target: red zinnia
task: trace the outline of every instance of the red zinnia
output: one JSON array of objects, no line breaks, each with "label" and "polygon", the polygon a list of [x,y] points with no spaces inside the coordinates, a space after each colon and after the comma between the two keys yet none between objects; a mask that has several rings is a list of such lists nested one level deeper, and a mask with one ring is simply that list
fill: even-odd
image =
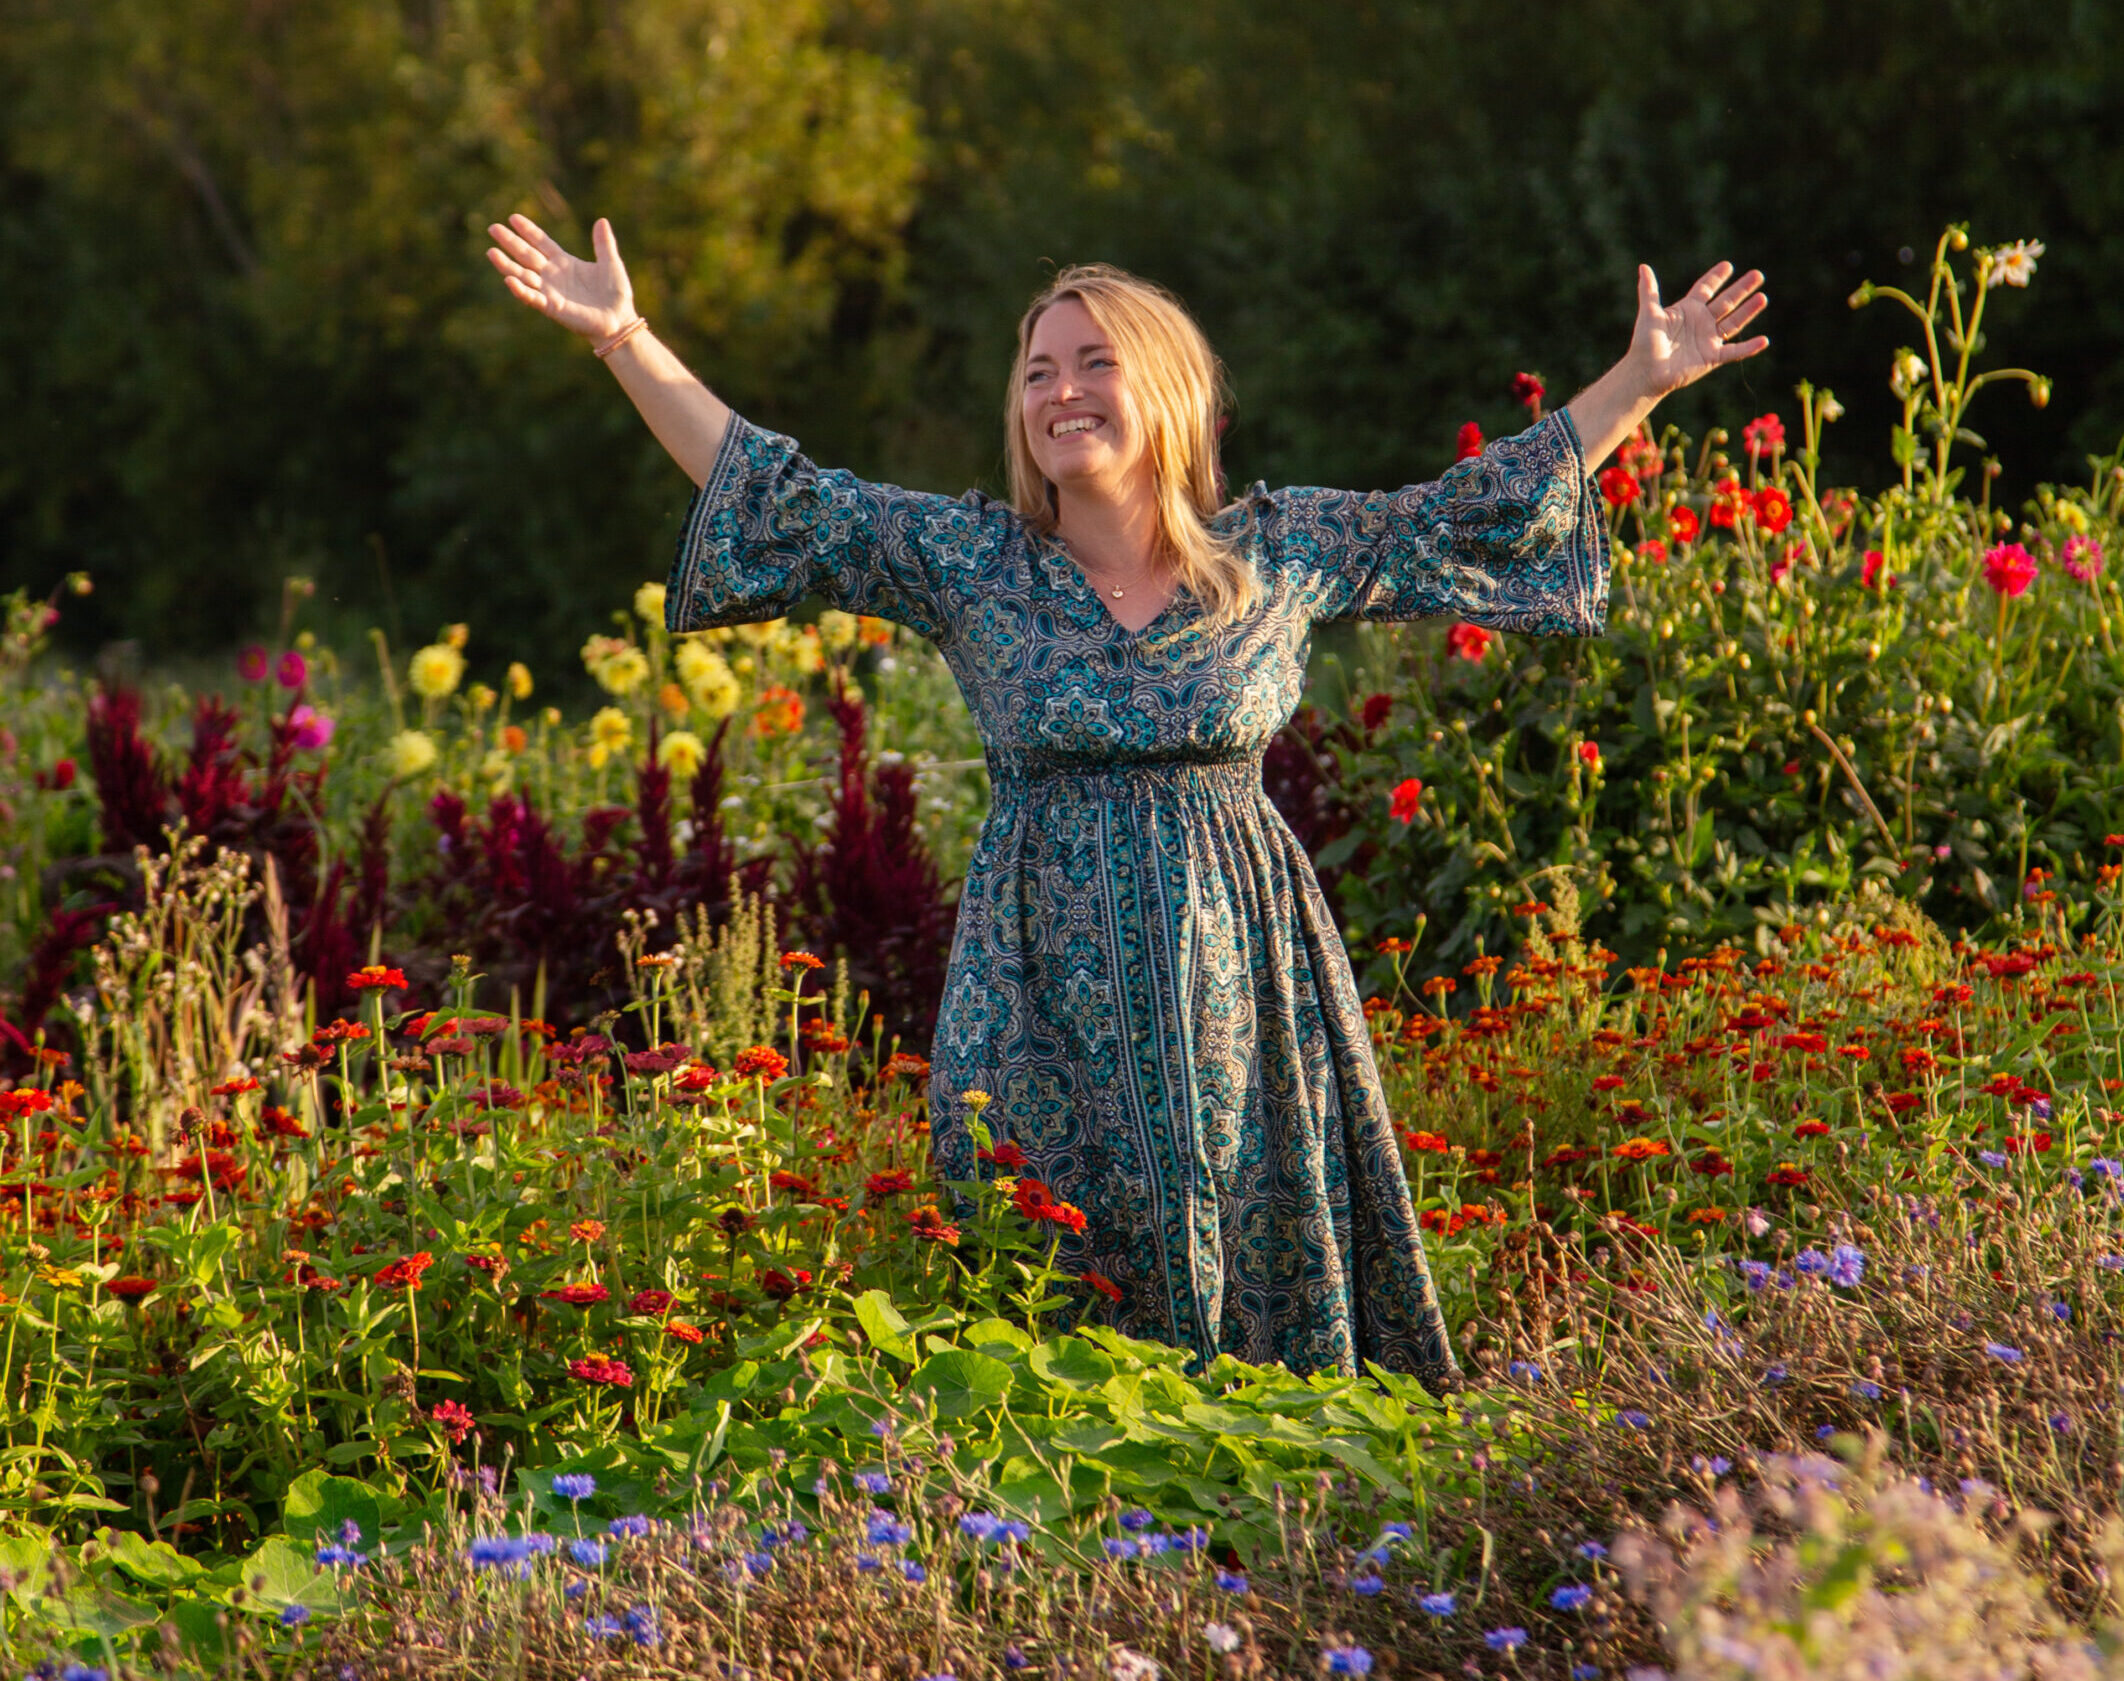
[{"label": "red zinnia", "polygon": [[1079,1281],[1085,1284],[1099,1294],[1116,1303],[1122,1300],[1122,1291],[1116,1283],[1105,1275],[1094,1270],[1088,1270],[1078,1275]]},{"label": "red zinnia", "polygon": [[1488,629],[1467,623],[1456,623],[1446,632],[1446,642],[1451,653],[1460,658],[1479,663],[1485,656],[1494,634]]},{"label": "red zinnia", "polygon": [[764,1294],[777,1301],[787,1301],[809,1288],[813,1274],[800,1268],[786,1273],[780,1269],[769,1268],[762,1271],[759,1276],[760,1287]]},{"label": "red zinnia", "polygon": [[769,1046],[753,1046],[739,1052],[733,1063],[733,1072],[740,1077],[760,1076],[770,1080],[781,1078],[787,1072],[788,1064],[786,1056]]},{"label": "red zinnia", "polygon": [[1545,387],[1539,375],[1527,372],[1514,373],[1511,386],[1513,398],[1531,410],[1539,405],[1545,394]]},{"label": "red zinnia", "polygon": [[113,1278],[105,1287],[109,1293],[127,1302],[138,1301],[154,1291],[158,1286],[159,1281],[149,1277],[130,1275]]},{"label": "red zinnia", "polygon": [[662,1313],[671,1305],[673,1298],[670,1292],[661,1289],[649,1288],[637,1292],[628,1302],[629,1312],[639,1315],[655,1316]]},{"label": "red zinnia", "polygon": [[866,1194],[873,1198],[884,1198],[912,1191],[914,1187],[911,1174],[905,1170],[892,1170],[871,1174],[865,1184]]},{"label": "red zinnia", "polygon": [[1408,778],[1396,785],[1390,795],[1390,816],[1404,825],[1412,822],[1420,807],[1423,790],[1423,784],[1420,779]]},{"label": "red zinnia", "polygon": [[390,1263],[376,1274],[374,1282],[381,1288],[404,1288],[415,1291],[421,1288],[421,1276],[433,1263],[431,1252],[422,1251]]},{"label": "red zinnia", "polygon": [[1377,692],[1367,695],[1361,707],[1361,721],[1363,729],[1368,733],[1376,730],[1388,720],[1393,706],[1393,697],[1388,693]]},{"label": "red zinnia", "polygon": [[665,1334],[688,1345],[698,1345],[703,1339],[703,1332],[699,1327],[685,1321],[677,1320],[668,1320],[664,1326]]},{"label": "red zinnia", "polygon": [[1446,1154],[1451,1146],[1443,1136],[1427,1131],[1414,1131],[1403,1135],[1411,1152]]},{"label": "red zinnia", "polygon": [[349,974],[344,982],[352,990],[383,989],[403,989],[408,985],[402,969],[376,965],[367,965]]},{"label": "red zinnia", "polygon": [[1006,1140],[989,1149],[977,1150],[978,1159],[1000,1167],[1017,1168],[1025,1166],[1028,1159],[1021,1148],[1013,1142]]},{"label": "red zinnia", "polygon": [[1677,506],[1670,510],[1668,518],[1669,532],[1674,541],[1684,545],[1693,541],[1700,534],[1701,524],[1699,517],[1694,510],[1686,506]]},{"label": "red zinnia", "polygon": [[460,1443],[475,1424],[474,1417],[463,1404],[454,1400],[445,1400],[432,1407],[430,1414],[431,1419],[445,1430],[452,1444]]},{"label": "red zinnia", "polygon": [[1455,461],[1468,459],[1480,454],[1484,446],[1484,438],[1478,423],[1469,420],[1459,428]]},{"label": "red zinnia", "polygon": [[610,1296],[610,1290],[599,1282],[569,1284],[556,1289],[541,1292],[542,1298],[558,1300],[575,1307],[585,1307],[607,1301]]},{"label": "red zinnia", "polygon": [[578,1379],[595,1384],[623,1388],[631,1387],[633,1375],[629,1366],[623,1360],[592,1356],[571,1360],[568,1365],[569,1374]]}]

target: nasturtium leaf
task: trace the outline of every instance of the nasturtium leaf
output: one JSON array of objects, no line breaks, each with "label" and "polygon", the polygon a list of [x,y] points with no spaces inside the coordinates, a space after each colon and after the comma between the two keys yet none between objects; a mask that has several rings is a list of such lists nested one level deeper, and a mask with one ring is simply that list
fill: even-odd
[{"label": "nasturtium leaf", "polygon": [[896,1310],[885,1290],[873,1289],[859,1295],[854,1304],[855,1318],[872,1347],[912,1364],[918,1357],[907,1320]]},{"label": "nasturtium leaf", "polygon": [[1111,1357],[1077,1336],[1062,1336],[1043,1342],[1031,1350],[1029,1364],[1036,1375],[1050,1384],[1081,1392],[1095,1391],[1117,1374],[1118,1368]]},{"label": "nasturtium leaf", "polygon": [[947,1420],[968,1418],[1000,1403],[1012,1387],[1011,1368],[988,1356],[963,1349],[947,1349],[930,1356],[909,1376],[907,1393],[929,1396],[935,1417]]}]

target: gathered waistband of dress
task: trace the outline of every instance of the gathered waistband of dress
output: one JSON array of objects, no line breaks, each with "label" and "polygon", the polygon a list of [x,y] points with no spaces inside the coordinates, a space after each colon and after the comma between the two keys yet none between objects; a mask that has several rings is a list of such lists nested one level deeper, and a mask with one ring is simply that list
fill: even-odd
[{"label": "gathered waistband of dress", "polygon": [[1259,794],[1263,791],[1263,754],[1256,752],[1221,758],[1134,759],[1101,764],[1013,755],[1009,760],[990,754],[988,765],[993,797],[1000,798],[1051,785],[1065,786],[1071,792],[1094,798],[1116,798],[1163,793]]}]

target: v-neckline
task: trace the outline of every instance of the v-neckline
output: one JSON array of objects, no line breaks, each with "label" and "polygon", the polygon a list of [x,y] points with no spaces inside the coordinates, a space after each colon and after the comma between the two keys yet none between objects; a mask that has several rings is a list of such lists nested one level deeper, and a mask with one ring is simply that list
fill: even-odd
[{"label": "v-neckline", "polygon": [[1123,639],[1132,641],[1147,635],[1178,607],[1186,590],[1184,582],[1176,579],[1168,599],[1154,616],[1139,627],[1131,628],[1118,618],[1099,591],[1082,572],[1066,545],[1058,536],[1048,532],[1043,538],[1080,590],[1091,596],[1110,628]]}]

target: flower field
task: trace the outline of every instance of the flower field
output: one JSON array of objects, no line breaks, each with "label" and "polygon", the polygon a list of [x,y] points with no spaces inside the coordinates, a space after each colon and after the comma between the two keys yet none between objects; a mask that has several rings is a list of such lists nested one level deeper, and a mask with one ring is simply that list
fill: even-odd
[{"label": "flower field", "polygon": [[[1108,1323],[1118,1286],[1068,1260],[1080,1214],[989,1136],[976,1182],[938,1183],[928,1154],[926,1033],[951,933],[950,882],[980,817],[977,751],[939,663],[902,631],[837,615],[670,642],[653,584],[585,644],[574,690],[442,634],[361,667],[302,634],[303,587],[218,693],[65,673],[44,643],[65,601],[14,600],[0,658],[0,963],[0,1634],[12,1675],[1003,1677],[1834,1673],[2116,1674],[2124,1384],[2124,812],[2115,788],[2114,481],[2038,497],[2019,524],[1963,494],[1951,448],[1976,374],[1896,366],[1910,396],[1906,479],[1876,499],[1814,486],[1809,457],[1832,402],[1808,392],[1801,448],[1759,419],[1739,463],[1644,438],[1603,483],[1628,554],[1609,645],[1509,650],[1477,626],[1389,631],[1350,646],[1269,763],[1270,788],[1340,895],[1433,1266],[1472,1387],[1442,1401],[1392,1372],[1296,1376],[1123,1338]],[[2008,246],[1979,254],[1976,295],[2028,279]]]}]

